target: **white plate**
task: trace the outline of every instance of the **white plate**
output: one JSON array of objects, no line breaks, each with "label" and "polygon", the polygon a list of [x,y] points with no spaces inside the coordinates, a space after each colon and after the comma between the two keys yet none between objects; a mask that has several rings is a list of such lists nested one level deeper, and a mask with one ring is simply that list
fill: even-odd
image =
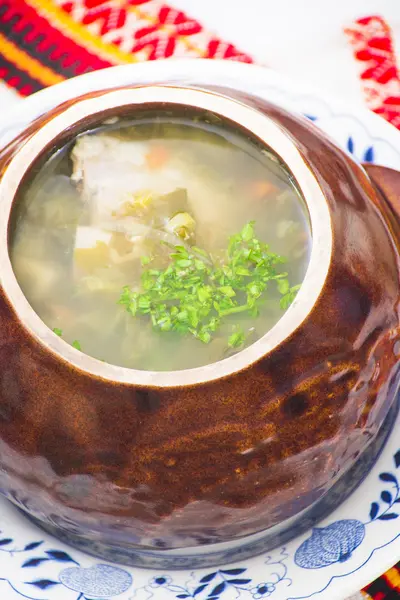
[{"label": "white plate", "polygon": [[[41,531],[5,500],[0,500],[0,599],[5,600],[29,599],[56,600],[116,599],[121,600],[232,600],[236,599],[251,600],[298,600],[312,597],[318,600],[340,600],[354,593],[393,565],[400,557],[400,444],[397,433],[400,422],[399,416],[389,440],[374,467],[355,493],[318,526],[268,554],[215,569],[163,572],[103,564],[98,560],[66,546]],[[335,100],[323,98],[314,92],[292,83],[276,73],[262,68],[238,63],[200,60],[170,60],[115,68],[89,74],[43,91],[21,102],[0,118],[0,147],[43,112],[68,99],[88,91],[126,84],[170,81],[218,84],[250,91],[310,117],[358,160],[373,162],[400,169],[400,134],[391,126],[361,106],[345,107]]]}]

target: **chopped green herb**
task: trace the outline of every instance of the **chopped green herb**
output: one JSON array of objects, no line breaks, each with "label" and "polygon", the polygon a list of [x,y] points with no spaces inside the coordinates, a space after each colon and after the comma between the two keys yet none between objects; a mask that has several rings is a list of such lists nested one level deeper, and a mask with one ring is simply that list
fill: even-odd
[{"label": "chopped green herb", "polygon": [[245,333],[240,328],[236,328],[234,332],[231,335],[228,340],[228,346],[231,348],[235,348],[235,349],[239,348],[244,344],[245,340]]},{"label": "chopped green herb", "polygon": [[284,310],[286,310],[291,304],[294,300],[297,294],[297,293],[301,286],[297,285],[290,288],[288,288],[288,290],[282,297],[280,301],[280,307]]},{"label": "chopped green herb", "polygon": [[277,286],[280,293],[280,294],[285,295],[288,293],[290,288],[288,279],[284,278],[286,279],[279,279],[277,282]]},{"label": "chopped green herb", "polygon": [[[281,295],[280,306],[285,310],[293,300],[300,286],[290,287],[287,274],[278,270],[286,259],[269,251],[268,245],[263,243],[255,237],[254,222],[250,222],[236,235],[232,236],[224,259],[214,263],[205,251],[196,247],[189,249],[183,246],[171,246],[170,263],[165,270],[150,269],[144,270],[141,278],[142,292],[132,291],[128,285],[123,290],[119,301],[133,317],[149,315],[154,328],[160,331],[176,331],[181,334],[190,334],[204,343],[208,344],[220,326],[223,318],[232,315],[246,312],[252,316],[257,316],[265,298],[269,283],[273,280]],[[245,333],[237,327],[228,340],[228,347],[239,348],[245,343]]]},{"label": "chopped green herb", "polygon": [[[76,349],[80,351],[82,350],[80,342],[78,340],[74,340],[71,345]],[[62,337],[63,333],[63,331],[59,328],[53,328],[53,331],[57,336]]]}]

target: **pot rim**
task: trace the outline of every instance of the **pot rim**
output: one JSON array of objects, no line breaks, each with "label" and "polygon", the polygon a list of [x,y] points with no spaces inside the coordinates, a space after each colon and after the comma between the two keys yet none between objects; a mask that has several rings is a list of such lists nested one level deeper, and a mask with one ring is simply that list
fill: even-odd
[{"label": "pot rim", "polygon": [[[197,88],[163,84],[159,85],[150,85],[107,91],[96,97],[81,99],[47,122],[23,144],[10,161],[0,182],[0,270],[3,292],[8,299],[21,323],[38,342],[54,355],[88,375],[112,382],[154,387],[182,387],[214,381],[246,369],[276,348],[298,328],[310,314],[322,291],[331,263],[333,238],[329,208],[321,187],[291,137],[269,117],[257,110],[239,101],[216,92]],[[159,104],[165,109],[168,105],[194,108],[212,112],[231,121],[273,150],[287,167],[294,177],[308,209],[311,224],[312,242],[309,264],[300,289],[293,303],[274,326],[253,344],[232,356],[205,366],[175,371],[145,371],[116,366],[96,359],[75,349],[53,332],[40,318],[29,304],[18,283],[13,271],[9,255],[8,234],[13,204],[20,185],[25,175],[43,152],[67,131],[80,125],[85,129],[85,120],[98,116],[99,122],[103,113],[122,108],[133,109]]]}]

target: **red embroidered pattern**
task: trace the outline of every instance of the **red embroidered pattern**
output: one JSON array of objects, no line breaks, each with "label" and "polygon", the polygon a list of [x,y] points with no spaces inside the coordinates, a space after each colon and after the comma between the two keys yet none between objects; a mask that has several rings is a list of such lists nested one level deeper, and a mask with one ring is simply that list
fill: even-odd
[{"label": "red embroidered pattern", "polygon": [[355,58],[359,61],[361,69],[361,77],[365,98],[369,108],[389,121],[396,127],[400,129],[400,82],[391,30],[383,18],[376,16],[369,16],[356,21],[353,26],[345,30],[353,47]]},{"label": "red embroidered pattern", "polygon": [[204,30],[199,22],[187,16],[184,12],[175,9],[158,0],[54,0],[56,4],[69,14],[75,21],[87,26],[99,35],[106,42],[112,43],[127,52],[134,53],[144,51],[146,59],[151,60],[176,56],[190,56],[208,58],[232,59],[244,62],[252,62],[250,56],[240,52],[233,45],[225,43]]},{"label": "red embroidered pattern", "polygon": [[204,29],[201,24],[184,13],[169,6],[160,0],[0,0],[0,78],[24,96],[67,78],[90,71],[114,65],[172,57],[193,57],[227,59],[251,63],[251,57]]}]

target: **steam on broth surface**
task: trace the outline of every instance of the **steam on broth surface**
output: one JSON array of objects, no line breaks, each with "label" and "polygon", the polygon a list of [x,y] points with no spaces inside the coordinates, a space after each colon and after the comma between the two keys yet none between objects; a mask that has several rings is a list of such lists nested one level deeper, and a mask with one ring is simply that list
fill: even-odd
[{"label": "steam on broth surface", "polygon": [[50,156],[36,168],[19,193],[10,245],[14,271],[24,294],[41,319],[63,339],[89,355],[112,364],[143,370],[178,370],[201,366],[223,359],[259,339],[281,318],[300,286],[308,264],[311,238],[305,205],[287,169],[263,146],[213,115],[195,116],[187,112],[156,114],[147,111],[132,120],[123,119],[83,134]]}]

